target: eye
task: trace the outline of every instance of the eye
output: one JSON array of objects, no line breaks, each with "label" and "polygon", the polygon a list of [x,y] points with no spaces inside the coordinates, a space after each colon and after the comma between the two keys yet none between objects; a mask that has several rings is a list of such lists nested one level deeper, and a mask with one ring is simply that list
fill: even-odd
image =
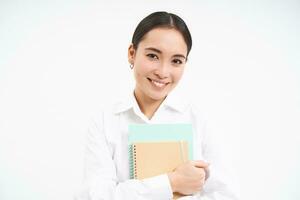
[{"label": "eye", "polygon": [[175,59],[173,60],[172,61],[172,62],[178,65],[182,64],[184,62],[179,59]]},{"label": "eye", "polygon": [[147,58],[148,57],[152,59],[158,59],[158,56],[154,54],[150,53],[151,54],[147,54]]}]

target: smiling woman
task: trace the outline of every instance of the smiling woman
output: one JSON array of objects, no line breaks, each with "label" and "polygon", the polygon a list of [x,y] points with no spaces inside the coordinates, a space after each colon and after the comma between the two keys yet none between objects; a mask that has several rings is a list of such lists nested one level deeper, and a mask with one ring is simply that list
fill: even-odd
[{"label": "smiling woman", "polygon": [[[89,130],[86,155],[86,173],[84,189],[78,199],[92,200],[101,199],[170,199],[174,198],[173,194],[180,194],[185,199],[209,199],[213,200],[224,199],[237,199],[231,184],[232,177],[227,173],[226,164],[222,163],[216,148],[211,141],[211,137],[206,130],[205,121],[195,106],[172,96],[171,92],[181,80],[192,44],[191,35],[184,21],[177,15],[165,12],[155,12],[143,19],[136,28],[130,45],[128,49],[128,60],[133,71],[136,82],[135,88],[127,102],[123,100],[106,109],[95,118]],[[184,162],[171,171],[141,180],[130,179],[130,171],[128,151],[128,125],[133,124],[179,124],[188,122],[193,128],[193,144],[194,160]]]},{"label": "smiling woman", "polygon": [[134,45],[130,45],[128,53],[129,61],[132,64],[136,81],[135,96],[142,111],[150,120],[158,107],[164,99],[178,83],[183,75],[187,53],[187,46],[180,32],[172,28],[155,28],[147,33],[135,49]]}]

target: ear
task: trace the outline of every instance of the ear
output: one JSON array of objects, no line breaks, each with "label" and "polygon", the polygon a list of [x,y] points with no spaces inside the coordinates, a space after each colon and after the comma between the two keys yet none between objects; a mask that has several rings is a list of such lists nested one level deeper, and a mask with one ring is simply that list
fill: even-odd
[{"label": "ear", "polygon": [[133,44],[130,44],[129,48],[128,49],[128,61],[132,66],[134,64],[134,60],[136,52],[135,47],[134,49]]}]

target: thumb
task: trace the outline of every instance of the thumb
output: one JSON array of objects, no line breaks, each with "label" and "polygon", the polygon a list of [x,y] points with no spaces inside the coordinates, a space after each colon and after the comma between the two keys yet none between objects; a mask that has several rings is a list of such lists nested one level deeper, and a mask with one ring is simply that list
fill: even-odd
[{"label": "thumb", "polygon": [[201,168],[207,168],[209,165],[210,164],[206,162],[201,160],[193,160],[195,161],[191,161],[191,164],[196,167]]}]

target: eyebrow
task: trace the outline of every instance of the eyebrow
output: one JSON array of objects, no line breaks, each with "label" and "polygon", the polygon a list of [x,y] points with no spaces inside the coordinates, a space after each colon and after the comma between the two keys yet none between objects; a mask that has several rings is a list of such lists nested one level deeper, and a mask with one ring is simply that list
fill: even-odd
[{"label": "eyebrow", "polygon": [[[150,50],[156,52],[160,54],[162,53],[162,51],[156,48],[152,47],[147,47],[149,48],[145,48],[145,50]],[[183,55],[181,54],[176,54],[172,56],[175,57],[181,57],[185,59],[187,58]]]}]

